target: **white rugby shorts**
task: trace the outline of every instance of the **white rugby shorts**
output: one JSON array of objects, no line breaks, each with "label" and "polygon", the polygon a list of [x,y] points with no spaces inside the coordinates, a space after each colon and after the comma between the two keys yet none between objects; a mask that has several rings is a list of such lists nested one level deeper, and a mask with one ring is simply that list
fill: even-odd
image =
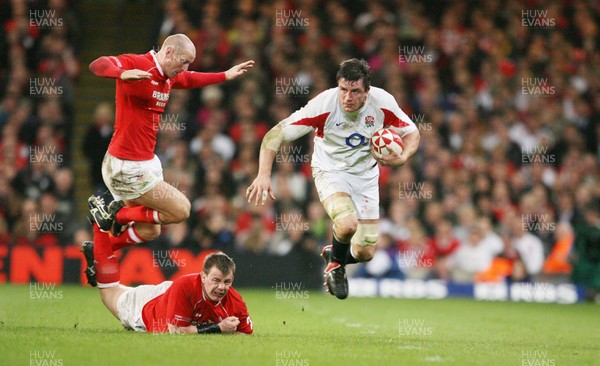
[{"label": "white rugby shorts", "polygon": [[372,220],[379,219],[379,172],[377,167],[360,175],[336,171],[335,172],[325,171],[312,166],[312,173],[317,191],[321,202],[335,193],[345,193],[349,194],[355,206],[359,220]]},{"label": "white rugby shorts", "polygon": [[167,289],[171,286],[172,281],[165,281],[157,285],[143,285],[131,288],[120,295],[117,301],[117,308],[119,319],[124,328],[129,330],[133,330],[137,332],[145,332],[147,328],[142,319],[142,309],[146,303],[160,295],[165,293]]},{"label": "white rugby shorts", "polygon": [[102,175],[105,184],[113,196],[115,200],[131,200],[139,197],[151,189],[163,180],[162,166],[159,159],[155,154],[153,159],[149,160],[141,161],[123,160],[113,156],[108,151],[104,157],[102,165]]}]

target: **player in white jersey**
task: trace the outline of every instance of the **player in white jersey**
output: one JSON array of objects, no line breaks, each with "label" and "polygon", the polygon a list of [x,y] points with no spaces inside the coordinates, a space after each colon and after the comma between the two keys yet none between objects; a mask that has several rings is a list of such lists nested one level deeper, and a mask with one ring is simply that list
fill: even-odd
[{"label": "player in white jersey", "polygon": [[[418,130],[412,121],[400,108],[392,95],[382,89],[370,86],[369,65],[363,60],[351,59],[342,62],[336,78],[338,86],[323,92],[308,102],[306,106],[298,110],[271,129],[265,136],[261,144],[258,175],[246,192],[248,202],[265,203],[269,197],[274,200],[270,178],[273,161],[280,146],[284,141],[292,141],[314,130],[314,151],[311,164],[313,176],[320,200],[333,223],[333,244],[324,248],[322,254],[328,264],[325,271],[325,278],[329,292],[342,300],[348,296],[348,284],[345,271],[345,264],[370,261],[373,257],[378,236],[379,209],[378,162],[384,165],[399,166],[405,163],[417,150],[420,138]],[[384,127],[388,127],[400,135],[404,143],[404,151],[400,154],[392,154],[376,158],[371,154],[369,142],[373,133]]]}]

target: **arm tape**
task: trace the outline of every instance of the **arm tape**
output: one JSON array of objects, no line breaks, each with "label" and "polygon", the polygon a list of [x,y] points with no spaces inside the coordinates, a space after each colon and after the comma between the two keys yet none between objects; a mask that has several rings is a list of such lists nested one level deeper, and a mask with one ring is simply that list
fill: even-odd
[{"label": "arm tape", "polygon": [[198,324],[197,326],[197,330],[198,334],[214,334],[221,333],[221,330],[218,323],[207,323],[205,324]]},{"label": "arm tape", "polygon": [[280,123],[273,128],[269,131],[267,133],[264,137],[261,145],[261,149],[268,149],[277,152],[279,148],[284,140],[283,129]]}]

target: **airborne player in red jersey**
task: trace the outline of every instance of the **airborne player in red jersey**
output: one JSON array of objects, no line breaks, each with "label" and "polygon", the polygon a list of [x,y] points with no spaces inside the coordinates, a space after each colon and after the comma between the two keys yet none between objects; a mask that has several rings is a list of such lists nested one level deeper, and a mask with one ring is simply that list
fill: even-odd
[{"label": "airborne player in red jersey", "polygon": [[[201,273],[188,274],[171,281],[166,281],[156,285],[144,285],[136,287],[129,287],[121,285],[101,289],[103,302],[112,314],[121,322],[125,329],[141,332],[160,332],[196,334],[231,333],[253,334],[253,325],[246,306],[241,296],[232,286],[235,270],[235,262],[224,253],[214,253],[206,257]],[[83,246],[88,266],[93,262],[93,242],[84,242]]]},{"label": "airborne player in red jersey", "polygon": [[189,64],[197,57],[195,47],[188,37],[182,34],[168,36],[158,52],[151,51],[145,54],[127,54],[116,56],[103,56],[92,62],[88,68],[97,76],[116,79],[116,115],[115,130],[102,165],[103,180],[115,199],[106,207],[102,198],[91,195],[88,202],[94,223],[94,249],[95,265],[86,271],[89,283],[100,288],[102,298],[104,289],[119,285],[118,263],[113,251],[157,238],[161,231],[161,225],[181,222],[188,218],[191,205],[186,196],[174,187],[163,181],[162,166],[154,152],[160,119],[168,101],[171,88],[182,89],[196,88],[237,78],[253,67],[255,61],[249,61],[239,64],[224,72],[216,73],[187,72]]}]

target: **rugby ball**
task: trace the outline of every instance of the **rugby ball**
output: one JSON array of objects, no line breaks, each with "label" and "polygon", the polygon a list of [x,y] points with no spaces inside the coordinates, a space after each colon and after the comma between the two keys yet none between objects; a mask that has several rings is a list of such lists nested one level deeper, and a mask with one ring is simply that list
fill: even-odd
[{"label": "rugby ball", "polygon": [[370,140],[371,150],[373,154],[377,157],[388,155],[392,152],[394,152],[398,155],[402,153],[404,146],[401,137],[396,133],[388,128],[383,128],[383,129],[376,131],[372,136]]}]

